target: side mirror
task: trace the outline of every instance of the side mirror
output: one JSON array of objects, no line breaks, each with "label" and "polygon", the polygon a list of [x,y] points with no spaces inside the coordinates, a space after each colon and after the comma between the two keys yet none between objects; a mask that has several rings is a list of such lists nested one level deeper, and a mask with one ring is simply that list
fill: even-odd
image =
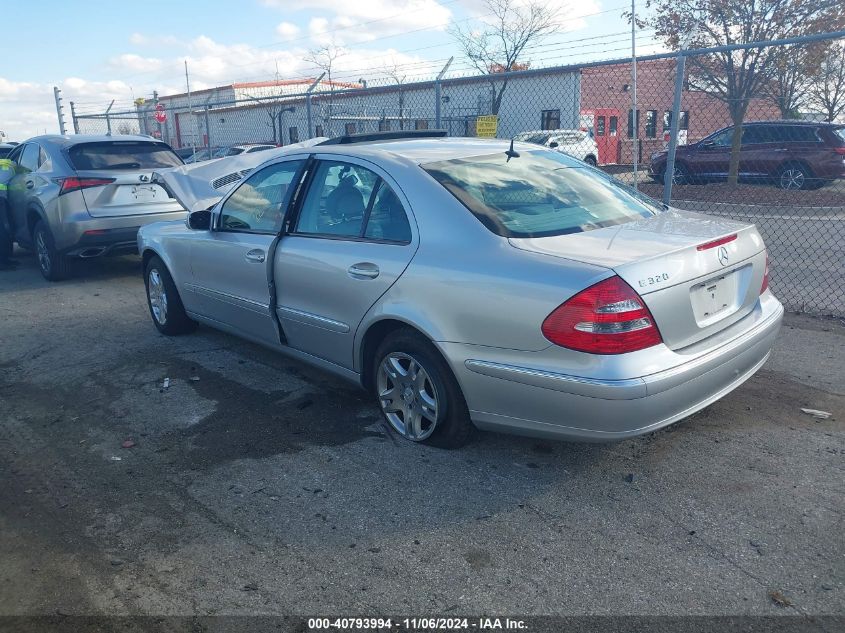
[{"label": "side mirror", "polygon": [[559,143],[557,141],[553,141],[549,143],[549,148],[554,149],[558,147],[559,147]]},{"label": "side mirror", "polygon": [[189,214],[187,220],[188,227],[193,230],[210,230],[211,226],[211,210],[200,210],[190,213]]}]

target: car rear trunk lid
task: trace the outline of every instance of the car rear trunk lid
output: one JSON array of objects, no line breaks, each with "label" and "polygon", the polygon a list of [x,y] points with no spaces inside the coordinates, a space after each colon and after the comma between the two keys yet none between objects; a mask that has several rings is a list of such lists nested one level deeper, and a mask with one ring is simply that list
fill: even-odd
[{"label": "car rear trunk lid", "polygon": [[93,217],[108,217],[142,215],[178,211],[183,207],[159,185],[152,182],[152,171],[76,171],[79,178],[104,179],[112,181],[107,184],[83,188],[82,192],[89,214]]},{"label": "car rear trunk lid", "polygon": [[730,326],[752,310],[758,298],[766,264],[766,256],[763,240],[753,225],[693,213],[671,210],[652,217],[611,227],[560,236],[536,238],[510,238],[510,243],[517,248],[598,265],[611,269],[640,294],[654,317],[666,346],[678,350],[702,340]]}]

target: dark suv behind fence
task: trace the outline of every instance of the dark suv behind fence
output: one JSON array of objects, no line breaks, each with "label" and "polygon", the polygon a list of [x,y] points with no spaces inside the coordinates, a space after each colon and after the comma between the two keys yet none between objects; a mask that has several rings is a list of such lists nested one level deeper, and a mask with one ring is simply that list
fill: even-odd
[{"label": "dark suv behind fence", "polygon": [[[739,167],[739,180],[767,182],[784,189],[814,189],[845,175],[845,125],[799,121],[749,122],[743,125]],[[689,184],[725,180],[728,174],[734,128],[729,127],[718,131],[696,143],[678,147],[673,179],[675,184]],[[667,154],[665,150],[652,154],[649,173],[657,182],[662,182],[666,167]]]}]

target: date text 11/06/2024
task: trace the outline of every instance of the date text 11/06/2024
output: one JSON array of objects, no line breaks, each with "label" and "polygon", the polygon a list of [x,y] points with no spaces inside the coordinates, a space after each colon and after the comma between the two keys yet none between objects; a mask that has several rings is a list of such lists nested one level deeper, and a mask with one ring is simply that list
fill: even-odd
[{"label": "date text 11/06/2024", "polygon": [[308,631],[359,631],[363,630],[378,631],[417,631],[482,630],[527,630],[527,624],[521,619],[489,617],[467,618],[458,617],[448,618],[426,617],[396,618],[338,617],[335,618],[327,617],[323,618],[309,618],[307,622]]}]

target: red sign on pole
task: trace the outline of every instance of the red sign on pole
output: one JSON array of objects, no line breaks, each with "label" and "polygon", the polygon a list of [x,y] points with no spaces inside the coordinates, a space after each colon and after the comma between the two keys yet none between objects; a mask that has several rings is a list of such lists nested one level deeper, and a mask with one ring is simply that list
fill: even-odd
[{"label": "red sign on pole", "polygon": [[163,123],[167,120],[167,116],[165,110],[164,105],[158,103],[155,107],[154,118],[159,123]]}]

